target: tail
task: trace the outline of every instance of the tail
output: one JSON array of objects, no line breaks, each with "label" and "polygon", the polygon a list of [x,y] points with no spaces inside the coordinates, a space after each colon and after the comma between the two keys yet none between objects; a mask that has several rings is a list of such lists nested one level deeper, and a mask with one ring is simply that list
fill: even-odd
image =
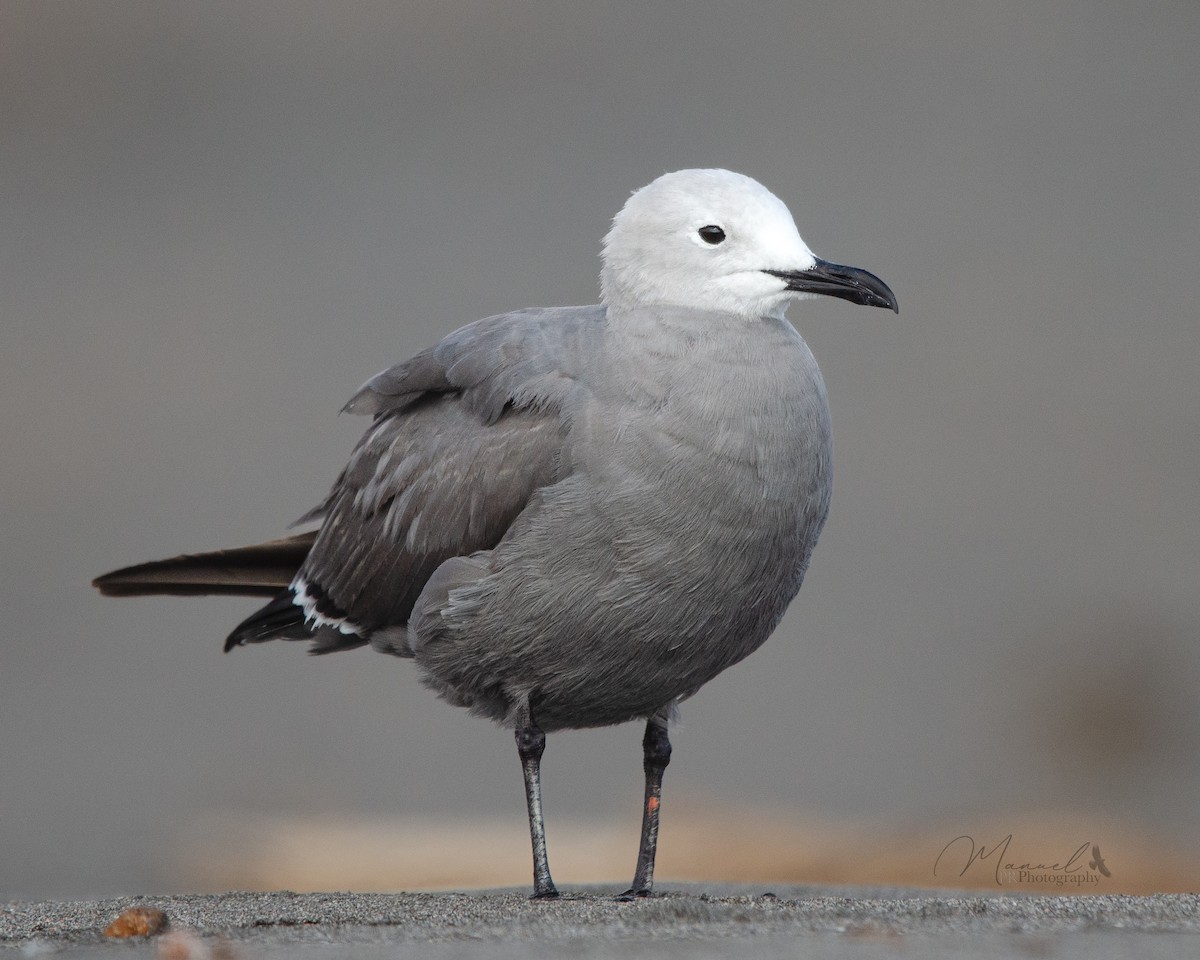
[{"label": "tail", "polygon": [[206,595],[276,596],[286,590],[308,554],[316,537],[316,530],[256,545],[192,555],[184,555],[120,569],[96,578],[92,583],[103,595],[118,597],[161,595],[191,596]]},{"label": "tail", "polygon": [[258,643],[276,639],[314,641],[310,653],[321,654],[361,646],[368,641],[358,635],[341,633],[338,629],[308,623],[302,607],[296,605],[290,585],[307,556],[316,538],[316,530],[256,545],[171,558],[137,565],[111,572],[95,579],[92,584],[104,595],[119,597],[162,595],[190,596],[213,595],[265,596],[273,598],[269,603],[237,626],[224,643],[226,651],[246,643]]}]

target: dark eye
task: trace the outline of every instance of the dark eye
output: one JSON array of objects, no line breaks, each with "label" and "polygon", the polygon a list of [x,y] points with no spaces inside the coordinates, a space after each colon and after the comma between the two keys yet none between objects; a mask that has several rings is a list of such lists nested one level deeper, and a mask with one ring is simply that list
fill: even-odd
[{"label": "dark eye", "polygon": [[707,243],[713,245],[719,244],[726,239],[726,235],[724,231],[720,226],[714,225],[707,225],[699,228],[698,232],[699,236]]}]

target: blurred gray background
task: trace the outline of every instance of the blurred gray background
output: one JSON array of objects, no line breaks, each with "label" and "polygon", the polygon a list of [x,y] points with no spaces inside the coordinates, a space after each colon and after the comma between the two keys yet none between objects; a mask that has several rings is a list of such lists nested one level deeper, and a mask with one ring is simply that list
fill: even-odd
[{"label": "blurred gray background", "polygon": [[[830,389],[838,451],[833,511],[803,592],[771,642],[685,704],[665,800],[678,808],[743,802],[820,820],[904,823],[926,832],[967,820],[998,839],[1021,811],[1103,817],[1193,848],[1200,791],[1200,392],[1196,281],[1200,266],[1200,6],[1191,0],[944,3],[490,2],[0,2],[0,37],[0,899],[189,889],[170,863],[190,825],[277,816],[412,817],[463,825],[501,813],[523,831],[521,781],[511,735],[435,700],[406,664],[361,651],[317,660],[283,643],[221,655],[221,640],[254,600],[101,600],[88,580],[119,564],[271,538],[322,497],[365,423],[335,413],[365,378],[475,318],[523,306],[595,302],[599,240],[629,192],[669,169],[719,164],[755,176],[786,201],[817,254],[875,271],[898,292],[900,317],[833,301],[804,304],[790,314],[819,357]],[[545,761],[547,816],[625,823],[632,870],[640,792],[640,730],[633,726],[551,737]]]}]

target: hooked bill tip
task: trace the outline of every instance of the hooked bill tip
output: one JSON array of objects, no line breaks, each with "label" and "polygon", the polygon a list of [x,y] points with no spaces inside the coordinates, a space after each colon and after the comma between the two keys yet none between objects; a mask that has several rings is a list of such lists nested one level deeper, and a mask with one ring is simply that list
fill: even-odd
[{"label": "hooked bill tip", "polygon": [[765,270],[765,272],[784,281],[788,290],[837,297],[862,305],[889,308],[898,315],[898,303],[894,293],[880,278],[865,270],[817,259],[811,268],[794,271]]}]

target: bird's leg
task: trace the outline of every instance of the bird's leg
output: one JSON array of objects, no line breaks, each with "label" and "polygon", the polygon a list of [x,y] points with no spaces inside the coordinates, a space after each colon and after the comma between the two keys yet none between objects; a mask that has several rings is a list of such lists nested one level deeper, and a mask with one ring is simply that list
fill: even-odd
[{"label": "bird's leg", "polygon": [[668,737],[667,722],[664,718],[654,717],[647,722],[643,743],[645,780],[645,794],[641,835],[636,869],[632,886],[617,899],[628,900],[651,895],[659,821],[663,773],[670,760],[671,746]]},{"label": "bird's leg", "polygon": [[520,716],[514,733],[522,765],[527,803],[533,854],[534,888],[532,899],[549,899],[559,897],[549,870],[542,808],[540,774],[540,762],[545,746],[545,734],[535,723],[527,708]]}]

